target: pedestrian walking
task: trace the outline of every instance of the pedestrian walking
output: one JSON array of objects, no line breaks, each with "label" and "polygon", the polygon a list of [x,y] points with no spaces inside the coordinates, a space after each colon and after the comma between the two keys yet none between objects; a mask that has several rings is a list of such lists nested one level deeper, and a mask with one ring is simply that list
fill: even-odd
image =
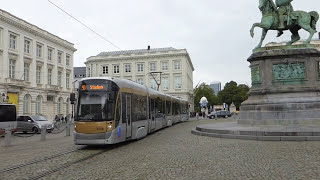
[{"label": "pedestrian walking", "polygon": [[67,125],[68,121],[68,116],[65,116],[65,122]]}]

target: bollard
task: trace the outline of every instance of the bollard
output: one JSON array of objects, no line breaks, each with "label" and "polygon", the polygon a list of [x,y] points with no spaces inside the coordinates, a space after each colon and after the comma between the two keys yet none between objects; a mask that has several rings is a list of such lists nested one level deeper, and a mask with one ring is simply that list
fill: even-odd
[{"label": "bollard", "polygon": [[70,125],[71,125],[69,121],[66,126],[66,136],[70,136]]},{"label": "bollard", "polygon": [[217,114],[215,114],[215,118],[217,121]]},{"label": "bollard", "polygon": [[45,141],[46,139],[46,128],[47,127],[43,126],[41,128],[41,141]]},{"label": "bollard", "polygon": [[12,132],[11,134],[11,129],[6,129],[5,132],[5,145],[3,146],[10,146],[11,144],[11,138]]}]

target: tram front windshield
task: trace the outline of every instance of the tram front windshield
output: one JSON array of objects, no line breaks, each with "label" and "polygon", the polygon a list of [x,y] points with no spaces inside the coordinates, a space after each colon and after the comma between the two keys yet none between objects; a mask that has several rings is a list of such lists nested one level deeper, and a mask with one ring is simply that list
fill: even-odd
[{"label": "tram front windshield", "polygon": [[115,101],[114,96],[115,92],[82,92],[79,97],[78,115],[77,118],[78,120],[93,121],[112,121],[114,118],[115,105]]},{"label": "tram front windshield", "polygon": [[119,87],[113,82],[108,80],[93,79],[89,80],[81,81],[79,88],[79,94],[78,99],[77,114],[75,118],[76,121],[113,121],[114,119],[116,100],[118,90],[119,92]]}]

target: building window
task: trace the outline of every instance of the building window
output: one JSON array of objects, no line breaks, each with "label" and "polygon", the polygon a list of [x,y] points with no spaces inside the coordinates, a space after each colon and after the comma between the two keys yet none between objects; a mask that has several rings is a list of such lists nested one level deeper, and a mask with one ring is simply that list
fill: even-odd
[{"label": "building window", "polygon": [[12,49],[16,49],[17,43],[17,36],[12,34],[10,34],[10,40],[9,44],[10,42],[9,47]]},{"label": "building window", "polygon": [[114,74],[119,74],[120,70],[119,69],[119,65],[114,65]]},{"label": "building window", "polygon": [[181,66],[180,68],[180,61],[174,61],[174,69],[176,70],[180,70]]},{"label": "building window", "polygon": [[61,86],[62,73],[60,70],[58,73],[57,81],[57,85],[60,86]]},{"label": "building window", "polygon": [[137,71],[139,72],[143,72],[143,64],[137,64]]},{"label": "building window", "polygon": [[142,78],[138,78],[137,81],[138,84],[144,85],[144,79]]},{"label": "building window", "polygon": [[52,85],[52,69],[48,69],[48,84],[51,85]]},{"label": "building window", "polygon": [[52,60],[52,56],[53,50],[52,49],[48,49],[48,60],[52,61],[50,60]]},{"label": "building window", "polygon": [[42,57],[42,45],[38,44],[37,43],[36,50],[36,56],[40,58]]},{"label": "building window", "polygon": [[24,63],[24,81],[29,81],[30,80],[29,76],[30,68],[30,64],[26,63]]},{"label": "building window", "polygon": [[162,80],[162,86],[163,90],[168,90],[169,88],[169,77],[163,77]]},{"label": "building window", "polygon": [[168,62],[162,62],[162,70],[164,71],[168,71]]},{"label": "building window", "polygon": [[25,39],[24,42],[24,52],[28,54],[30,54],[30,46],[31,42],[29,40]]},{"label": "building window", "polygon": [[130,73],[131,71],[131,65],[129,64],[125,64],[125,71],[126,73]]},{"label": "building window", "polygon": [[102,73],[104,74],[108,74],[108,66],[103,66],[102,69]]},{"label": "building window", "polygon": [[54,102],[54,96],[47,96],[47,101],[50,102]]},{"label": "building window", "polygon": [[175,88],[176,89],[181,89],[182,85],[181,80],[181,76],[177,76],[174,78],[175,82],[174,80]]},{"label": "building window", "polygon": [[66,65],[69,66],[70,66],[70,55],[66,55]]},{"label": "building window", "polygon": [[11,59],[9,61],[9,78],[14,79],[15,77],[15,65],[16,61]]},{"label": "building window", "polygon": [[87,77],[91,77],[91,68],[89,66],[87,69]]},{"label": "building window", "polygon": [[58,63],[60,63],[61,65],[62,61],[62,52],[58,52]]},{"label": "building window", "polygon": [[150,71],[156,71],[156,64],[157,63],[154,62],[150,63]]},{"label": "building window", "polygon": [[31,110],[30,111],[31,107],[31,96],[28,94],[24,96],[23,103],[23,113],[26,114],[30,114]]},{"label": "building window", "polygon": [[66,75],[66,88],[70,88],[70,74],[68,72]]},{"label": "building window", "polygon": [[41,66],[36,66],[36,82],[37,84],[41,84]]},{"label": "building window", "polygon": [[42,100],[42,96],[37,96],[36,101],[36,114],[41,114]]},{"label": "building window", "polygon": [[58,114],[62,114],[63,102],[63,98],[60,97],[58,100],[58,109],[57,107],[58,111]]},{"label": "building window", "polygon": [[157,90],[157,86],[158,87],[156,82],[155,79],[151,78],[150,81],[150,88]]}]

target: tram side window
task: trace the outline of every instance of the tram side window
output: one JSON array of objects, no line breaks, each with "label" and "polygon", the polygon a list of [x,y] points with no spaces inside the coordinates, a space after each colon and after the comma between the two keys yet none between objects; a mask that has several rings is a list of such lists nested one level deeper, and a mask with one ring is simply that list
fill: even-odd
[{"label": "tram side window", "polygon": [[122,123],[126,123],[126,93],[122,93]]},{"label": "tram side window", "polygon": [[176,109],[176,103],[174,101],[172,104],[172,114],[175,115],[176,115],[177,110]]},{"label": "tram side window", "polygon": [[145,96],[141,96],[142,98],[142,116],[143,114],[142,119],[145,120],[147,119],[147,97]]},{"label": "tram side window", "polygon": [[157,115],[158,113],[162,113],[162,100],[161,102],[160,98],[157,98],[156,103],[156,111]]},{"label": "tram side window", "polygon": [[154,114],[155,116],[155,99],[150,98],[150,102],[149,100],[150,104],[150,106],[149,111],[150,109],[149,116],[150,116],[149,119],[151,119]]},{"label": "tram side window", "polygon": [[166,115],[169,116],[171,115],[171,101],[166,101]]},{"label": "tram side window", "polygon": [[182,114],[187,114],[187,105],[186,104],[182,104]]},{"label": "tram side window", "polygon": [[164,114],[166,114],[166,110],[165,105],[166,107],[166,101],[162,101],[162,114],[166,115]]},{"label": "tram side window", "polygon": [[180,113],[180,107],[179,103],[175,102],[174,103],[174,107],[173,105],[174,109],[173,112],[174,110],[174,115],[179,115]]},{"label": "tram side window", "polygon": [[181,114],[181,107],[180,103],[177,103],[177,106],[178,114]]},{"label": "tram side window", "polygon": [[141,120],[146,120],[147,118],[146,111],[147,113],[146,102],[146,97],[134,94],[133,96],[132,94],[132,105],[133,103],[132,120],[133,122]]}]

